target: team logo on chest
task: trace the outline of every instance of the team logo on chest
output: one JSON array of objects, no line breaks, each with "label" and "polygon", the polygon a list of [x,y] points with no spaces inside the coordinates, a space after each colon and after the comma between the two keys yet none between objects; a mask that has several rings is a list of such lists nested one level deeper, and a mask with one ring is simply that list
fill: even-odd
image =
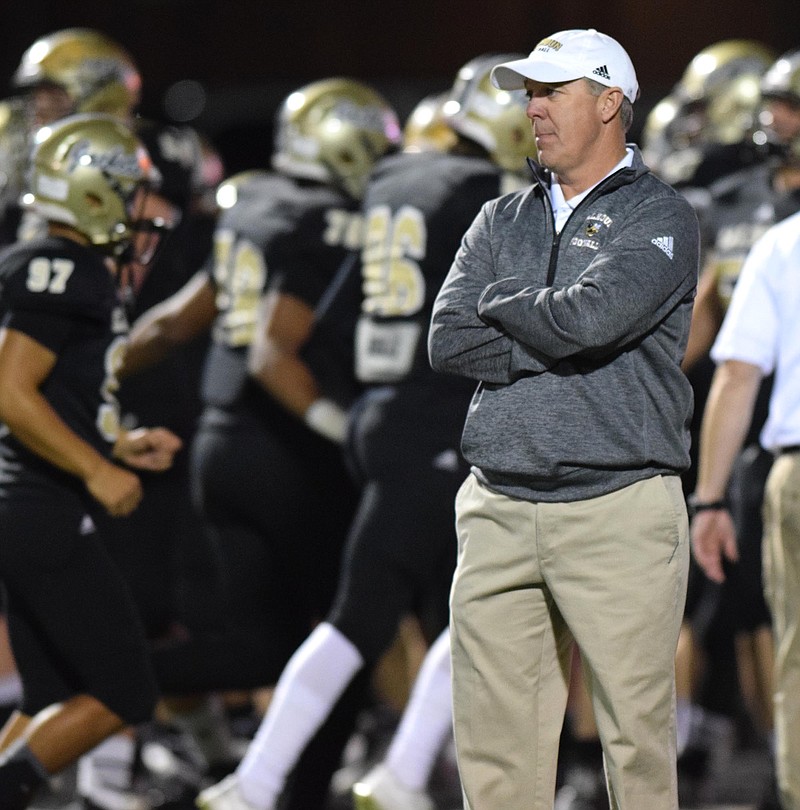
[{"label": "team logo on chest", "polygon": [[584,225],[583,236],[574,236],[569,243],[573,246],[584,247],[597,251],[601,246],[600,240],[595,239],[601,232],[604,228],[608,228],[612,223],[612,219],[605,214],[601,213],[593,213],[588,216]]}]

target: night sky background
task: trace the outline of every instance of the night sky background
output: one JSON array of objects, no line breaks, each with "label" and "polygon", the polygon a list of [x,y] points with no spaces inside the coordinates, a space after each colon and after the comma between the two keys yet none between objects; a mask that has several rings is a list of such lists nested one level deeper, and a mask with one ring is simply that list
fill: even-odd
[{"label": "night sky background", "polygon": [[280,0],[23,0],[0,0],[0,82],[8,95],[10,79],[25,49],[40,36],[71,25],[99,28],[129,49],[145,78],[141,114],[166,121],[184,120],[206,134],[220,151],[230,171],[267,165],[272,146],[272,125],[276,110],[287,93],[308,82],[336,75],[362,79],[382,91],[403,119],[423,96],[446,89],[460,66],[477,55],[490,52],[529,52],[541,38],[565,28],[594,27],[617,38],[630,53],[642,88],[632,138],[636,140],[648,110],[672,88],[693,56],[709,44],[729,38],[757,39],[779,54],[800,46],[800,0],[771,0],[756,2],[612,0],[538,3],[520,0]]}]

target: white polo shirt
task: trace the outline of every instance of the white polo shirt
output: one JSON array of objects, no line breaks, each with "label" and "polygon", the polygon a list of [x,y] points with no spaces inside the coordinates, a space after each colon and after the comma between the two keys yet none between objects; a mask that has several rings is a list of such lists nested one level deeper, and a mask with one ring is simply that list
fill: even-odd
[{"label": "white polo shirt", "polygon": [[762,446],[770,450],[800,444],[800,212],[773,226],[754,244],[740,273],[729,308],[711,351],[711,358],[718,363],[728,360],[738,360],[758,366],[765,375],[775,372],[768,417],[760,436]]}]

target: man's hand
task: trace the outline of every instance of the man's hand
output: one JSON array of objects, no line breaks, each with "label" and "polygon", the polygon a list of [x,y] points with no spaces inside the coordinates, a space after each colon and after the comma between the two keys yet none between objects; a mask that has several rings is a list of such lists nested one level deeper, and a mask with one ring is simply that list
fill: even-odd
[{"label": "man's hand", "polygon": [[157,472],[167,470],[172,464],[175,453],[181,448],[182,442],[180,438],[166,428],[141,428],[120,433],[114,447],[113,456],[129,466],[138,469]]},{"label": "man's hand", "polygon": [[111,516],[118,517],[126,516],[133,512],[142,499],[143,493],[141,482],[136,474],[103,460],[94,469],[86,479],[85,484],[91,496],[101,504]]},{"label": "man's hand", "polygon": [[691,521],[691,538],[693,553],[696,561],[708,578],[715,582],[720,583],[724,581],[723,560],[734,562],[738,561],[738,553],[734,525],[728,509],[700,510]]}]

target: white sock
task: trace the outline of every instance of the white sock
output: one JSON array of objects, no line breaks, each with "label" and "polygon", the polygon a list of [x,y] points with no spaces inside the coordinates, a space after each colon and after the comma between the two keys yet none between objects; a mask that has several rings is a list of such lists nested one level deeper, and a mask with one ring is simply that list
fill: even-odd
[{"label": "white sock", "polygon": [[5,706],[16,706],[22,701],[23,692],[21,679],[18,673],[14,672],[6,675],[0,676],[0,705]]},{"label": "white sock", "polygon": [[77,773],[77,787],[79,795],[90,799],[97,805],[105,810],[141,810],[145,807],[143,799],[133,796],[131,792],[131,780],[136,748],[134,739],[126,734],[118,734],[109,737],[79,759]]},{"label": "white sock", "polygon": [[322,623],[313,631],[288,662],[277,684],[274,696],[254,738],[236,772],[240,792],[244,799],[260,810],[272,810],[284,786],[286,778],[298,761],[306,746],[326,719],[340,696],[364,662],[356,647],[341,633],[328,623]]},{"label": "white sock", "polygon": [[385,764],[402,784],[416,791],[422,791],[427,784],[439,753],[452,729],[452,701],[449,630],[444,630],[428,651],[415,681],[411,695],[386,756]]},{"label": "white sock", "polygon": [[693,705],[687,698],[678,698],[676,706],[677,746],[677,752],[679,756],[684,750],[689,740],[692,729],[693,713]]}]

